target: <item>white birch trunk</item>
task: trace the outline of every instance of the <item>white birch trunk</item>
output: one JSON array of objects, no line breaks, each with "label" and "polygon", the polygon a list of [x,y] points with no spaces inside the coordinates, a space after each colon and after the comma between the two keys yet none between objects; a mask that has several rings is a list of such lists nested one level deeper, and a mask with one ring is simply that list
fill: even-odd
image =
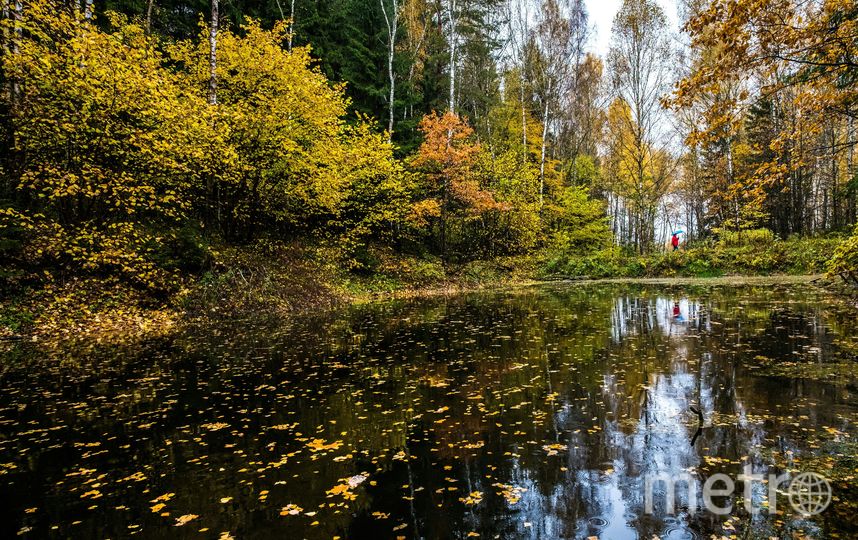
[{"label": "white birch trunk", "polygon": [[450,74],[449,95],[448,112],[455,112],[455,92],[457,43],[458,39],[456,21],[457,0],[447,0],[447,7],[450,31]]},{"label": "white birch trunk", "polygon": [[395,44],[396,36],[398,28],[399,8],[397,0],[391,0],[391,7],[392,13],[388,15],[384,0],[380,0],[381,8],[385,20],[388,36],[388,67],[389,89],[389,110],[388,135],[388,142],[392,139],[394,126],[395,102],[395,79],[394,66]]},{"label": "white birch trunk", "polygon": [[295,0],[291,0],[290,14],[289,23],[287,43],[287,49],[290,53],[292,50],[294,29],[295,11]]},{"label": "white birch trunk", "polygon": [[218,20],[218,0],[212,0],[212,8],[209,40],[210,50],[209,65],[210,69],[208,101],[210,105],[217,105],[217,77],[216,73],[217,63],[217,42]]}]

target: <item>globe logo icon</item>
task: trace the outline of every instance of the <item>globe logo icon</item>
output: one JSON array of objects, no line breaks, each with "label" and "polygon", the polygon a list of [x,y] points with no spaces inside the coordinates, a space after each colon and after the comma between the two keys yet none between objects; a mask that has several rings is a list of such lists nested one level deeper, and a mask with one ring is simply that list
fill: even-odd
[{"label": "globe logo icon", "polygon": [[827,508],[831,501],[832,491],[831,485],[825,477],[813,472],[805,472],[799,474],[790,482],[788,490],[788,495],[791,505],[796,511],[805,516],[811,516],[819,514]]}]

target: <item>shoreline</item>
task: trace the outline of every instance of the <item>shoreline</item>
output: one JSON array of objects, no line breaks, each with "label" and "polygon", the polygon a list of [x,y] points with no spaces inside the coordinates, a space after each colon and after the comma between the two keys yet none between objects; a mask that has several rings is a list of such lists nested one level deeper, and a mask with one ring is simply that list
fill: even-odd
[{"label": "shoreline", "polygon": [[431,297],[476,292],[502,290],[508,288],[523,288],[560,285],[564,286],[579,285],[583,286],[596,284],[609,283],[651,284],[656,285],[687,284],[720,284],[731,285],[762,284],[774,282],[781,283],[813,283],[828,279],[825,274],[771,274],[769,275],[730,275],[707,277],[639,277],[591,278],[547,280],[528,279],[505,282],[470,285],[455,284],[446,286],[433,286],[425,288],[412,288],[381,292],[370,292],[368,297],[356,295],[351,303],[363,303],[390,299]]},{"label": "shoreline", "polygon": [[307,316],[312,313],[324,313],[372,303],[425,298],[446,297],[479,292],[517,292],[542,287],[567,287],[606,284],[677,285],[726,285],[731,286],[779,284],[816,284],[847,300],[848,296],[842,291],[831,291],[832,280],[823,274],[772,274],[768,275],[732,275],[712,277],[644,277],[590,278],[553,280],[521,279],[504,279],[474,283],[455,281],[418,287],[407,287],[381,291],[347,292],[341,287],[328,285],[322,289],[324,293],[314,297],[308,294],[301,298],[296,295],[285,298],[284,302],[265,302],[235,310],[219,303],[182,309],[174,299],[150,306],[123,306],[94,313],[85,312],[37,321],[18,334],[5,326],[0,327],[0,353],[18,343],[31,343],[54,352],[70,345],[92,345],[130,343],[166,336],[183,328],[206,321],[225,320],[242,317],[251,312],[263,312],[288,318]]}]

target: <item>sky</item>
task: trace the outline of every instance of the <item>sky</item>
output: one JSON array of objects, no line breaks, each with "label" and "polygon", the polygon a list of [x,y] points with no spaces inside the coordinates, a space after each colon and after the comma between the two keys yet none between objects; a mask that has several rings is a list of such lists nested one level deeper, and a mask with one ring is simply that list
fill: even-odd
[{"label": "sky", "polygon": [[[609,47],[612,22],[623,1],[621,0],[584,0],[593,32],[590,46],[592,51],[603,57],[607,54]],[[674,32],[679,30],[679,19],[676,0],[657,0],[664,11]]]}]

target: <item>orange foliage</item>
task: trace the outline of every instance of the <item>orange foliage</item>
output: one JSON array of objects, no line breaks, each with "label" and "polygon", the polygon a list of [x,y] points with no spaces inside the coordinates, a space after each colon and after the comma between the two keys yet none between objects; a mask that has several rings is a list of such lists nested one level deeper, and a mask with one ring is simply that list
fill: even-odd
[{"label": "orange foliage", "polygon": [[[481,187],[475,169],[478,155],[481,149],[479,144],[473,140],[473,130],[464,119],[451,112],[440,115],[434,112],[423,117],[418,127],[425,138],[413,160],[413,165],[424,172],[430,183],[430,191],[443,201],[438,206],[451,200],[463,206],[468,215],[475,216],[491,210],[504,210],[506,205],[499,203],[491,192]],[[423,200],[414,205],[416,213],[422,216],[433,215],[424,210],[438,207]]]}]

